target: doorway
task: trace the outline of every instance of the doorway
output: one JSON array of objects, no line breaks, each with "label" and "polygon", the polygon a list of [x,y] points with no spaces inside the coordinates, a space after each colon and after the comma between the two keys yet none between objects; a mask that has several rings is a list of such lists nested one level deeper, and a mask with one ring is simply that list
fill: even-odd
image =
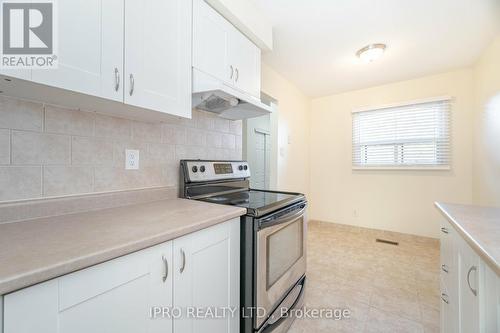
[{"label": "doorway", "polygon": [[259,117],[244,120],[243,125],[243,158],[248,161],[251,172],[250,183],[251,188],[258,189],[268,190],[276,187],[276,180],[277,158],[276,152],[277,148],[277,101],[269,96],[262,94],[261,101],[273,107],[273,113]]}]

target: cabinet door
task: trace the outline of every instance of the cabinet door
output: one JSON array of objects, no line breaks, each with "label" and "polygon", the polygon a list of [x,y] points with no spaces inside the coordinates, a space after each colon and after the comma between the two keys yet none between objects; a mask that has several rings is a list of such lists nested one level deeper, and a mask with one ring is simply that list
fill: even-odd
[{"label": "cabinet door", "polygon": [[230,36],[230,41],[229,56],[230,62],[234,65],[235,69],[234,82],[237,88],[259,99],[260,99],[261,55],[260,49],[235,28],[233,26]]},{"label": "cabinet door", "polygon": [[228,59],[229,37],[232,27],[229,22],[212,8],[203,0],[194,0],[193,5],[193,67],[194,67],[223,81],[232,85],[234,76],[234,64],[230,64]]},{"label": "cabinet door", "polygon": [[440,331],[443,333],[457,333],[459,324],[459,313],[458,315],[459,307],[459,301],[457,293],[447,287],[443,279],[441,277],[440,293],[441,291],[440,324]]},{"label": "cabinet door", "polygon": [[480,286],[482,292],[479,298],[480,300],[480,313],[481,333],[496,333],[500,332],[500,278],[485,262],[481,260],[480,265],[480,277],[481,275]]},{"label": "cabinet door", "polygon": [[178,239],[174,240],[174,307],[185,309],[191,307],[216,310],[231,309],[235,311],[232,316],[229,312],[222,318],[193,318],[185,314],[182,318],[174,319],[174,333],[232,333],[239,332],[239,218],[234,220],[212,227]]},{"label": "cabinet door", "polygon": [[123,100],[123,91],[118,78],[122,76],[123,62],[123,15],[124,5],[123,0],[70,0],[58,2],[58,45],[57,49],[58,63],[58,69],[33,69],[31,79],[35,82],[86,94],[121,101]]},{"label": "cabinet door", "polygon": [[463,239],[460,239],[459,258],[459,274],[460,310],[460,332],[466,333],[471,332],[479,332],[479,298],[481,290],[479,290],[479,265],[480,261],[478,256],[468,245]]},{"label": "cabinet door", "polygon": [[34,332],[41,333],[58,333],[58,280],[56,279],[44,283],[38,284],[4,296],[4,320],[3,325],[4,333],[30,333]]},{"label": "cabinet door", "polygon": [[166,273],[166,263],[172,263],[172,241],[164,244],[85,269],[5,296],[5,312],[4,333],[68,333],[113,332],[129,333],[146,332],[172,332],[172,322],[169,318],[150,319],[151,306],[168,307],[172,305],[172,275],[163,280]]},{"label": "cabinet door", "polygon": [[125,70],[126,76],[125,103],[136,106],[185,117],[191,117],[191,58],[192,28],[192,2],[184,0],[125,0]]}]

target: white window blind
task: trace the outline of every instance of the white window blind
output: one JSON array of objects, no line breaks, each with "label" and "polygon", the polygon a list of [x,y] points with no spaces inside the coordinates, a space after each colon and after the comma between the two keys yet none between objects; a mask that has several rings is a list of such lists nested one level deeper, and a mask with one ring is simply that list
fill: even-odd
[{"label": "white window blind", "polygon": [[444,168],[449,167],[451,146],[450,141],[450,98],[442,99],[397,106],[353,112],[353,139],[353,168],[415,167],[427,168],[431,167]]}]

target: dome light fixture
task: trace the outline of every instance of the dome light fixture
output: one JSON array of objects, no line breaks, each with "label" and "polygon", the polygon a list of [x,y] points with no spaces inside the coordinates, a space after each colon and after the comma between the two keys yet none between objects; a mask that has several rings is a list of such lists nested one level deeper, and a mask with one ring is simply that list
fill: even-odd
[{"label": "dome light fixture", "polygon": [[386,48],[386,44],[378,43],[374,44],[371,44],[364,47],[357,51],[356,54],[362,61],[368,63],[372,62],[376,60],[382,56]]}]

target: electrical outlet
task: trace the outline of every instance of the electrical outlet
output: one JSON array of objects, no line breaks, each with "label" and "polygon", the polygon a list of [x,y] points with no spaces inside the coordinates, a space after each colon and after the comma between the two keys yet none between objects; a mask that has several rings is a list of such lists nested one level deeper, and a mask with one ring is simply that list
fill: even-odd
[{"label": "electrical outlet", "polygon": [[125,168],[127,170],[138,170],[139,168],[139,150],[132,150],[126,149],[125,152],[126,157]]}]

